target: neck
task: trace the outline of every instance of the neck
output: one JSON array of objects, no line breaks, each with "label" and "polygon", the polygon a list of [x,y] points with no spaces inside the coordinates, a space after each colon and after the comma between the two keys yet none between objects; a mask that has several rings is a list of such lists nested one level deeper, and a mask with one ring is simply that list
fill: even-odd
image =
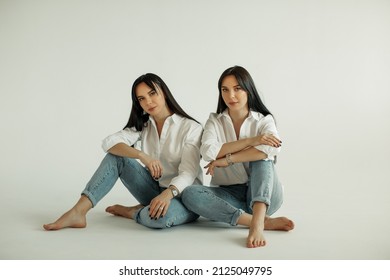
[{"label": "neck", "polygon": [[166,110],[165,112],[155,116],[153,116],[153,118],[158,126],[162,126],[167,118],[173,114],[170,110]]},{"label": "neck", "polygon": [[249,111],[247,108],[246,110],[242,110],[236,111],[228,110],[229,115],[231,118],[233,122],[241,122],[248,117]]}]

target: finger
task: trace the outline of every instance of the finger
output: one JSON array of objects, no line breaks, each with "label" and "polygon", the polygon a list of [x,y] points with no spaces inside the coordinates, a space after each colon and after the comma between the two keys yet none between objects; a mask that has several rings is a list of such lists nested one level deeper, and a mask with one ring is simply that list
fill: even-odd
[{"label": "finger", "polygon": [[159,205],[158,202],[154,201],[152,201],[149,208],[149,216],[152,218],[154,218],[158,210]]},{"label": "finger", "polygon": [[206,175],[207,175],[211,174],[212,175],[211,173],[213,172],[213,166],[211,165],[209,165],[207,171],[206,170]]},{"label": "finger", "polygon": [[270,146],[279,147],[280,145],[280,140],[276,137],[272,135],[271,134],[268,138],[267,136],[267,141]]},{"label": "finger", "polygon": [[164,206],[160,206],[158,214],[158,217],[156,218],[162,218],[166,213],[167,207],[166,205]]},{"label": "finger", "polygon": [[154,170],[155,174],[153,175],[157,178],[160,178],[162,175],[162,168],[158,162],[154,164]]},{"label": "finger", "polygon": [[161,218],[165,216],[166,215],[168,211],[169,205],[166,205],[164,208],[162,213]]},{"label": "finger", "polygon": [[154,207],[150,209],[150,215],[149,215],[151,219],[156,219],[157,217],[158,212],[159,210],[159,206],[155,207]]},{"label": "finger", "polygon": [[154,216],[155,220],[159,219],[161,216],[163,212],[165,207],[163,205],[159,205],[156,209],[157,209],[157,211],[155,215]]},{"label": "finger", "polygon": [[277,137],[273,135],[272,134],[272,138],[275,143],[279,145],[280,145],[282,141]]},{"label": "finger", "polygon": [[270,145],[274,147],[279,147],[280,143],[279,145],[279,142],[276,140],[273,139],[269,141]]},{"label": "finger", "polygon": [[152,177],[155,178],[154,164],[153,166],[153,164],[149,166],[148,167],[149,171]]},{"label": "finger", "polygon": [[158,165],[157,164],[153,164],[151,168],[151,174],[154,179],[159,179],[160,177],[160,170]]}]

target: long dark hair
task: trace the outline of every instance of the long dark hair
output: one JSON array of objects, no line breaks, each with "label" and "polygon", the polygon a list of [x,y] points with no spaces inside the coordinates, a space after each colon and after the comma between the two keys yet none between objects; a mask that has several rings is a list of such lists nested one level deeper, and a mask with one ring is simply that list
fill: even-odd
[{"label": "long dark hair", "polygon": [[190,116],[182,109],[173,96],[168,87],[165,83],[160,77],[155,74],[151,73],[146,73],[135,80],[132,86],[131,97],[132,95],[132,107],[128,123],[126,125],[124,128],[128,128],[135,127],[137,131],[141,131],[144,127],[149,118],[149,114],[145,113],[138,101],[136,94],[136,88],[139,84],[144,83],[153,90],[157,91],[157,86],[163,92],[168,108],[174,113],[186,118],[193,120],[197,122],[195,119]]},{"label": "long dark hair", "polygon": [[222,97],[222,92],[221,88],[224,78],[230,75],[232,75],[236,78],[239,85],[248,95],[248,106],[249,110],[255,111],[260,113],[266,116],[270,114],[272,115],[271,113],[264,104],[261,99],[255,86],[255,84],[251,76],[248,71],[244,68],[240,66],[234,66],[229,68],[224,71],[219,79],[218,83],[219,97],[217,109],[217,113],[222,113],[227,107]]}]

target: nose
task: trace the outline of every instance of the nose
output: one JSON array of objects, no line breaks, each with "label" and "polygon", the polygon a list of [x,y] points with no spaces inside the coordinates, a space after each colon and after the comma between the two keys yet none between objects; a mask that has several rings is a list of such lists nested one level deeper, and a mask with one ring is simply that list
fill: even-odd
[{"label": "nose", "polygon": [[231,98],[235,98],[235,94],[234,90],[230,90],[229,93],[229,97]]}]

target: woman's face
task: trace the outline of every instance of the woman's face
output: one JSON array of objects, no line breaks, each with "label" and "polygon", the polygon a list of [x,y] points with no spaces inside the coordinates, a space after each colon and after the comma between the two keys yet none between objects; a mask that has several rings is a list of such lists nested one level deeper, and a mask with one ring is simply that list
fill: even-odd
[{"label": "woman's face", "polygon": [[149,87],[146,83],[142,82],[136,88],[136,96],[139,103],[143,110],[151,116],[155,117],[164,116],[170,112],[167,106],[165,101],[165,97],[161,89],[157,85],[155,90]]},{"label": "woman's face", "polygon": [[229,109],[229,111],[239,111],[243,110],[247,111],[248,109],[248,98],[247,94],[241,87],[238,83],[237,80],[234,75],[229,75],[224,78],[221,85],[221,89],[222,97],[225,103]]}]

